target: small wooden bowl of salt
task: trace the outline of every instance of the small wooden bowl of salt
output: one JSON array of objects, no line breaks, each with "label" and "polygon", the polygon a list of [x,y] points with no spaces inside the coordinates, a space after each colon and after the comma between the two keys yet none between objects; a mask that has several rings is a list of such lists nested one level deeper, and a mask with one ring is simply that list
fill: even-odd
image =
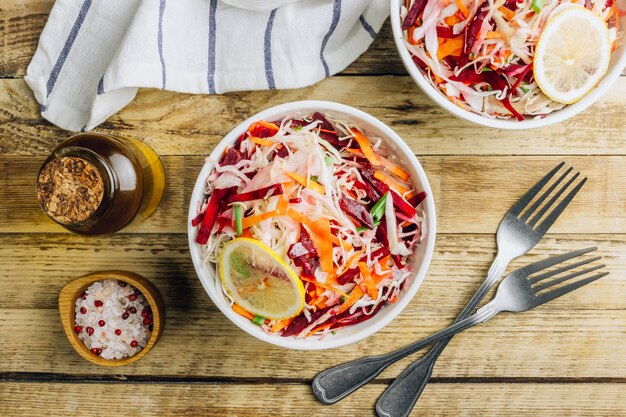
[{"label": "small wooden bowl of salt", "polygon": [[135,273],[117,270],[96,272],[76,279],[68,283],[61,291],[59,298],[59,307],[61,319],[65,333],[74,349],[84,358],[95,364],[105,366],[121,366],[135,362],[147,354],[160,338],[165,324],[165,304],[159,291],[149,280]]}]

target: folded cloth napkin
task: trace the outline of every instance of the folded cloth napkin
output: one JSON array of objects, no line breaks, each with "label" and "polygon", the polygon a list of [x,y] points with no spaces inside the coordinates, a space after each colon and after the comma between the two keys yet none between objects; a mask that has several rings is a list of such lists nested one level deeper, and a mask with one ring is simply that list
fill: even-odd
[{"label": "folded cloth napkin", "polygon": [[388,0],[56,0],[25,78],[40,105],[42,116],[60,127],[74,131],[91,129],[133,100],[139,87],[158,88],[183,92],[215,94],[239,90],[284,89],[309,85],[344,69],[368,48],[389,13]]}]

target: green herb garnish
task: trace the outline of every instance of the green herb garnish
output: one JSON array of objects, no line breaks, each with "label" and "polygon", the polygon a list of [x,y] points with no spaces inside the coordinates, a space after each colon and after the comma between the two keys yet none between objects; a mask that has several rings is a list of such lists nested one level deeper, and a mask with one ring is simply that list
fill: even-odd
[{"label": "green herb garnish", "polygon": [[371,210],[371,214],[373,218],[375,227],[379,224],[381,219],[384,214],[386,206],[386,200],[388,196],[388,192],[386,193],[385,193],[373,207]]},{"label": "green herb garnish", "polygon": [[265,322],[265,318],[264,317],[255,315],[253,319],[252,318],[252,323],[258,326],[262,326]]},{"label": "green herb garnish", "polygon": [[241,206],[237,205],[236,204],[233,210],[235,222],[237,236],[240,236],[243,232],[242,227],[242,223]]},{"label": "green herb garnish", "polygon": [[531,7],[535,13],[539,14],[544,6],[544,0],[532,0]]}]

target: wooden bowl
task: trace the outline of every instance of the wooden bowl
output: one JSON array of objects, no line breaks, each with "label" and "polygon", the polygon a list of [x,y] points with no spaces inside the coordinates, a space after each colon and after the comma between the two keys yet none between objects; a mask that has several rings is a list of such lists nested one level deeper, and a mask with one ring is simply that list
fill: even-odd
[{"label": "wooden bowl", "polygon": [[[122,366],[135,362],[147,354],[160,338],[165,324],[165,304],[159,291],[149,280],[135,273],[117,270],[98,272],[83,276],[68,283],[61,291],[59,295],[59,309],[62,323],[65,333],[74,349],[84,358],[95,364],[105,366]],[[145,347],[131,357],[120,359],[105,359],[92,353],[74,331],[75,323],[75,304],[78,297],[93,283],[106,279],[124,281],[139,290],[146,299],[152,311],[153,319],[153,328],[151,336]]]}]

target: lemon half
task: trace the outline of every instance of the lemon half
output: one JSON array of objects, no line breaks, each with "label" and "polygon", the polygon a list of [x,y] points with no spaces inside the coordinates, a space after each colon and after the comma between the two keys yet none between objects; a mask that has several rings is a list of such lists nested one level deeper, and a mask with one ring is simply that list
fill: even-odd
[{"label": "lemon half", "polygon": [[224,287],[238,305],[253,314],[264,318],[281,320],[290,318],[299,314],[304,307],[305,293],[303,285],[295,271],[278,256],[274,251],[258,240],[249,238],[236,238],[226,244],[223,249],[219,259],[219,271]]},{"label": "lemon half", "polygon": [[582,98],[597,85],[608,69],[611,52],[611,47],[607,25],[601,18],[591,11],[581,6],[574,6],[567,8],[549,21],[540,36],[535,52],[533,72],[535,80],[544,94],[554,101],[566,104],[574,103]]}]

